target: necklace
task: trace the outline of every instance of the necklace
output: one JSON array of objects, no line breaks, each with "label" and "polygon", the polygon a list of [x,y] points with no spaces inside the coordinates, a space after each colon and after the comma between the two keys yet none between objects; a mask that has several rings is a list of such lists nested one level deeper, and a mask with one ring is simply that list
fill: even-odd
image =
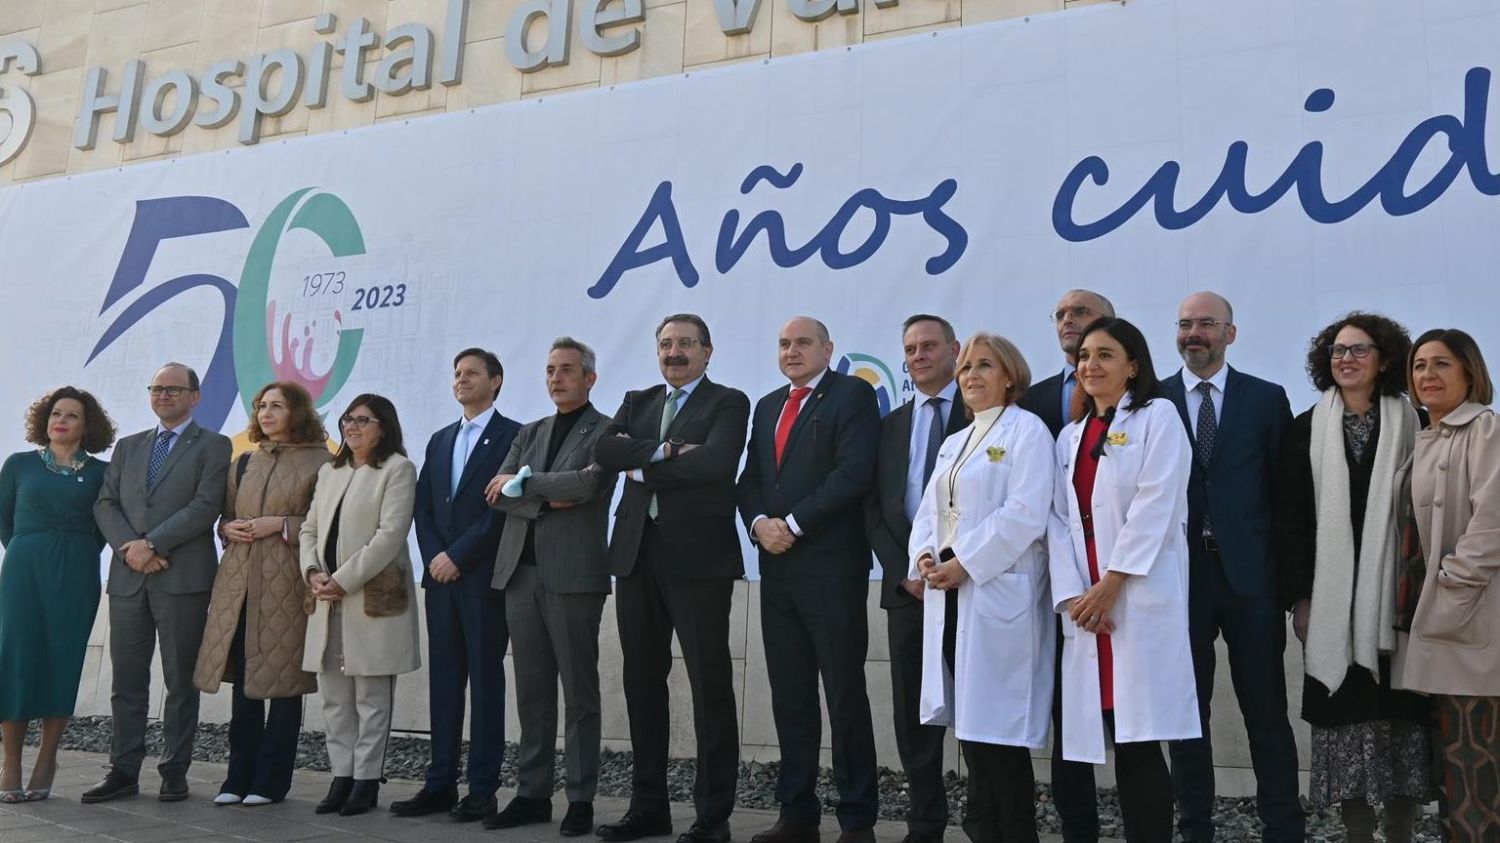
[{"label": "necklace", "polygon": [[49,447],[41,447],[38,452],[44,464],[49,471],[64,476],[71,476],[82,468],[89,458],[86,454],[76,455],[72,461],[64,462],[59,462]]},{"label": "necklace", "polygon": [[[980,449],[976,446],[972,451],[968,450],[969,444],[975,440],[975,431],[971,425],[969,434],[959,452],[960,456],[947,474],[947,479],[950,502],[955,500],[956,496],[957,476],[963,465]],[[982,442],[1000,421],[1009,405],[1005,405],[985,429],[978,437],[978,441]],[[950,517],[957,519],[958,510],[954,508]]]}]

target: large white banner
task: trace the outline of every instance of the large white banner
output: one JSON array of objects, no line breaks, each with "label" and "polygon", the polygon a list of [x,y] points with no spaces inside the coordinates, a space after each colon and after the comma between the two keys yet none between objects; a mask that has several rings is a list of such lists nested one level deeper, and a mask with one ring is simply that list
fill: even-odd
[{"label": "large white banner", "polygon": [[271,378],[296,378],[333,414],[362,390],[392,395],[416,455],[429,433],[457,416],[448,386],[452,353],[471,344],[496,349],[508,367],[500,408],[523,422],[550,412],[541,371],[550,340],[568,333],[596,347],[601,365],[595,405],[612,414],[623,391],[657,382],[652,328],[669,311],[700,312],[713,329],[712,377],[757,397],[777,386],[776,331],[790,314],[813,314],[830,325],[839,366],[872,379],[888,407],[911,394],[901,368],[900,322],[915,311],[947,315],[961,331],[996,330],[1019,343],[1040,378],[1062,366],[1047,311],[1072,286],[1100,290],[1150,335],[1161,374],[1175,370],[1174,307],[1192,289],[1214,288],[1231,298],[1240,329],[1231,364],[1286,384],[1298,410],[1312,401],[1302,366],[1307,339],[1349,308],[1382,310],[1417,331],[1436,326],[1464,327],[1500,356],[1494,286],[1500,249],[1500,146],[1486,129],[1500,53],[1500,6],[1486,0],[1142,0],[728,68],[0,189],[1,406],[13,423],[0,434],[21,448],[20,413],[36,395],[65,382],[96,391],[125,432],[152,423],[144,388],[156,364],[179,359],[205,375],[199,421],[232,434],[243,429],[248,396]]}]

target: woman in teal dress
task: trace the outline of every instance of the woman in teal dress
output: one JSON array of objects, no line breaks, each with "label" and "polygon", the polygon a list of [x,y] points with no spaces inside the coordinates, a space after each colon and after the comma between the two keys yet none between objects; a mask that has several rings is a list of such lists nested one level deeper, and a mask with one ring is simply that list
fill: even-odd
[{"label": "woman in teal dress", "polygon": [[[0,542],[6,550],[0,566],[0,739],[3,743],[3,766],[0,770],[0,803],[42,800],[50,794],[59,740],[74,710],[86,647],[100,598],[100,555],[104,542],[92,517],[92,507],[102,482],[106,463],[89,455],[107,450],[114,441],[115,427],[92,394],[64,386],[36,401],[27,412],[26,439],[40,447],[11,455],[0,469]],[[29,720],[41,719],[42,742],[27,789],[21,789],[22,748]]]}]

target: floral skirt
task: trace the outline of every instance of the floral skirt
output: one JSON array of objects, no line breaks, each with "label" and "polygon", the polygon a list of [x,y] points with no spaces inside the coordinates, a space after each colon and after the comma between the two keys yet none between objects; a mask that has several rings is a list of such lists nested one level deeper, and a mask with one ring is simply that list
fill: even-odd
[{"label": "floral skirt", "polygon": [[1428,729],[1421,725],[1401,720],[1378,720],[1336,727],[1312,727],[1309,799],[1314,807],[1333,807],[1345,800],[1359,799],[1377,805],[1392,796],[1408,796],[1424,801],[1433,798],[1431,770],[1432,748]]}]

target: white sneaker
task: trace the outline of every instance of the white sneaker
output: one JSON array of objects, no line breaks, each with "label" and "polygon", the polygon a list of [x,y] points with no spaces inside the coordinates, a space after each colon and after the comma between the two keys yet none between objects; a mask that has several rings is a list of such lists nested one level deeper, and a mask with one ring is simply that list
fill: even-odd
[{"label": "white sneaker", "polygon": [[270,798],[255,794],[250,794],[243,799],[242,804],[248,807],[260,806],[272,804],[275,801]]},{"label": "white sneaker", "polygon": [[213,805],[220,806],[232,805],[241,803],[243,798],[237,794],[226,792],[217,795],[213,801]]}]

